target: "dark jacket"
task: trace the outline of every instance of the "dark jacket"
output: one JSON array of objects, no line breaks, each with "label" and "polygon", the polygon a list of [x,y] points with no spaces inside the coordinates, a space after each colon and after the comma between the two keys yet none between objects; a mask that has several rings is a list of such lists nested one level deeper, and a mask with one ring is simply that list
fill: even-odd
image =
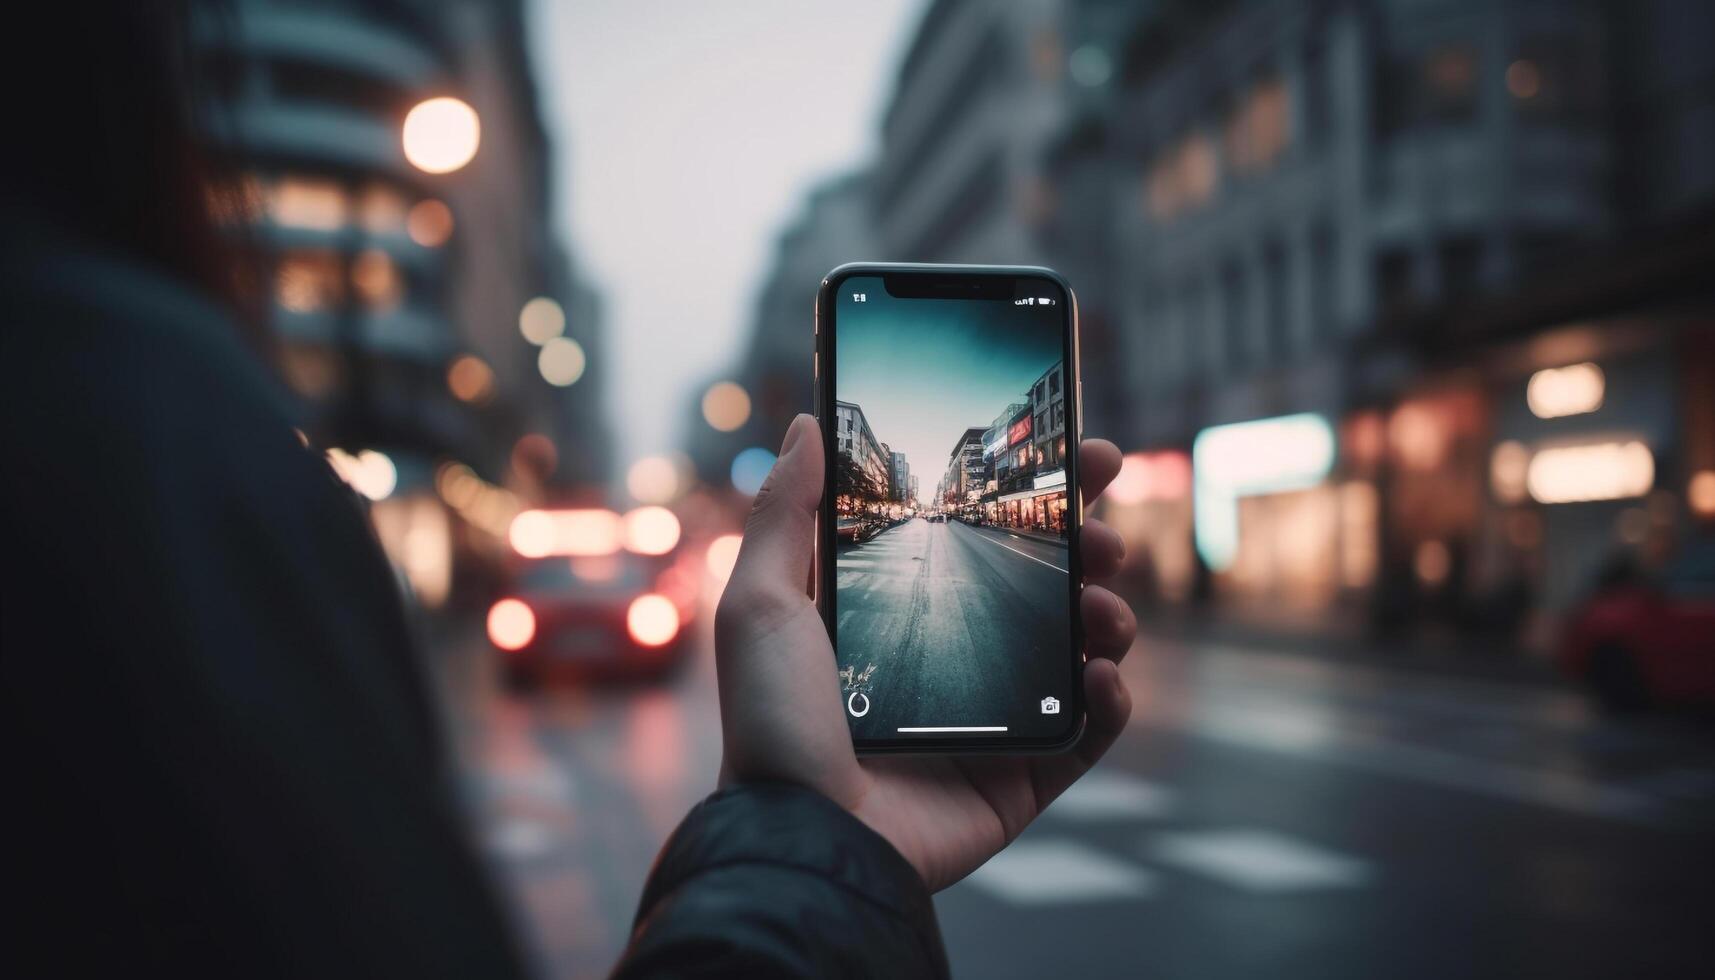
[{"label": "dark jacket", "polygon": [[[0,306],[4,582],[0,666],[7,805],[5,971],[71,975],[508,977],[528,972],[510,918],[471,839],[394,581],[354,497],[292,432],[290,407],[223,315],[165,279],[116,262],[66,256],[50,241],[28,257],[7,249]],[[720,793],[696,809],[670,841],[648,883],[621,975],[940,975],[946,970],[924,884],[887,843],[823,798],[789,787],[745,787]]]}]

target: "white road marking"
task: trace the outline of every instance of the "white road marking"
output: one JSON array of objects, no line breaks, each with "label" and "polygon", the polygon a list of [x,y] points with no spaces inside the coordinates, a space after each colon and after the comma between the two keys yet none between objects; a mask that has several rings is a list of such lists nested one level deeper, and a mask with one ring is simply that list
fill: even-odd
[{"label": "white road marking", "polygon": [[977,534],[978,539],[983,540],[1050,568],[1067,575],[1067,570],[1048,562],[1044,561],[1018,549],[980,534]]},{"label": "white road marking", "polygon": [[994,857],[967,878],[969,885],[1014,905],[1041,905],[1148,898],[1156,891],[1156,874],[1083,845],[1067,841],[1017,841]]},{"label": "white road marking", "polygon": [[1156,835],[1146,853],[1156,860],[1250,892],[1273,894],[1322,888],[1353,888],[1365,885],[1372,877],[1370,865],[1361,859],[1319,848],[1292,838],[1265,831],[1238,829]]},{"label": "white road marking", "polygon": [[932,726],[930,727],[900,727],[896,730],[901,733],[948,733],[971,732],[1008,732],[1007,726]]},{"label": "white road marking", "polygon": [[1177,807],[1177,793],[1170,788],[1140,779],[1123,772],[1106,772],[1098,769],[1083,776],[1050,805],[1046,815],[1053,818],[1076,821],[1090,821],[1161,818],[1170,815]]}]

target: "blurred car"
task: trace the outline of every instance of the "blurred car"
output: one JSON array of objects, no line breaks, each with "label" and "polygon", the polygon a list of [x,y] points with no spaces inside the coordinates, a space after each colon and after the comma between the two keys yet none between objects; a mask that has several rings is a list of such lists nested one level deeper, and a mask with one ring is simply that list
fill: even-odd
[{"label": "blurred car", "polygon": [[926,520],[931,523],[946,523],[946,514],[939,512],[934,512],[927,515]]},{"label": "blurred car", "polygon": [[700,582],[699,572],[685,555],[645,556],[622,551],[593,557],[551,557],[532,560],[521,567],[509,595],[493,604],[488,615],[488,637],[501,656],[504,676],[512,687],[529,688],[551,680],[661,679],[684,661],[689,648],[686,626],[694,614]]},{"label": "blurred car", "polygon": [[838,517],[836,528],[836,540],[843,543],[858,543],[866,540],[874,534],[874,526],[862,517]]},{"label": "blurred car", "polygon": [[1605,572],[1591,595],[1574,608],[1566,619],[1557,656],[1562,669],[1585,684],[1605,710],[1630,713],[1655,704],[1715,703],[1715,538],[1690,543],[1663,571],[1651,576],[1619,563]]}]

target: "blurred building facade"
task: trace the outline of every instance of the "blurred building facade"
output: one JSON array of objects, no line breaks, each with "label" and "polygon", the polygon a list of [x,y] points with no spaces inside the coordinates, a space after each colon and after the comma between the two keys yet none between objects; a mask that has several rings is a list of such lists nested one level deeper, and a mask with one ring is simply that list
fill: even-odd
[{"label": "blurred building facade", "polygon": [[[1715,78],[1693,39],[1715,36],[1715,8],[1689,0],[1514,0],[1361,0],[1125,3],[1114,0],[933,0],[905,52],[868,176],[841,184],[840,234],[823,236],[813,262],[786,237],[745,367],[756,386],[801,384],[811,345],[808,308],[821,271],[848,259],[1046,264],[1065,272],[1079,294],[1088,432],[1114,437],[1130,455],[1105,514],[1128,534],[1138,594],[1280,626],[1437,621],[1511,636],[1537,613],[1564,608],[1603,563],[1622,555],[1653,562],[1715,515],[1715,465],[1710,265],[1715,256]],[[1019,414],[1045,432],[1034,392]],[[1016,482],[1011,463],[994,467],[994,483]],[[828,211],[824,190],[808,213]]]},{"label": "blurred building facade", "polygon": [[[1695,518],[1687,506],[1696,372],[1708,361],[1709,306],[1673,258],[1638,266],[1626,281],[1588,274],[1684,222],[1706,224],[1712,181],[1682,163],[1707,158],[1713,142],[1707,68],[1659,33],[1709,28],[1707,8],[1687,3],[1446,3],[1162,4],[1116,39],[1103,94],[1066,138],[1110,160],[1113,253],[1124,274],[1111,280],[1128,391],[1101,426],[1145,453],[1192,453],[1197,478],[1182,500],[1152,499],[1137,509],[1138,525],[1186,526],[1185,515],[1229,492],[1238,513],[1233,548],[1210,547],[1200,532],[1151,541],[1143,556],[1179,578],[1156,583],[1166,595],[1189,596],[1200,590],[1269,620],[1329,622],[1331,608],[1356,604],[1384,626],[1431,618],[1507,632],[1531,609],[1564,607],[1604,561],[1625,548],[1660,549]],[[1198,453],[1200,435],[1215,427],[1305,414],[1332,429],[1334,451],[1320,474],[1302,471],[1309,444],[1270,466],[1249,465],[1242,487],[1215,488],[1229,460]],[[1584,387],[1562,407],[1533,404],[1528,388]],[[1631,469],[1631,479],[1612,483],[1598,459]],[[1568,295],[1569,274],[1587,287]]]},{"label": "blurred building facade", "polygon": [[[454,592],[456,576],[498,555],[510,515],[522,502],[552,498],[607,478],[610,434],[600,412],[600,374],[585,368],[600,351],[599,301],[550,228],[549,147],[525,48],[523,4],[506,0],[436,4],[389,0],[323,0],[311,4],[243,0],[228,23],[205,21],[199,36],[221,100],[212,139],[226,143],[246,168],[244,195],[253,203],[244,233],[260,247],[284,380],[304,399],[306,438],[373,478],[359,488],[375,500],[374,518],[390,556],[427,605],[438,605]],[[413,160],[405,125],[413,106],[448,95],[473,109],[479,126],[474,156],[444,173]],[[418,138],[441,152],[458,136],[432,128]],[[535,338],[522,335],[526,309],[533,311]],[[550,338],[556,362],[543,363]]]}]

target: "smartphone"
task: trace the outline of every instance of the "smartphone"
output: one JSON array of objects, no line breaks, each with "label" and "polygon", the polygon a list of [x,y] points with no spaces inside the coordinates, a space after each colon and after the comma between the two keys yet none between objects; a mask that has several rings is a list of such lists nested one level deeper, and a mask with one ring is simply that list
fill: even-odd
[{"label": "smartphone", "polygon": [[827,453],[826,485],[819,516],[815,593],[838,659],[842,706],[859,752],[1054,752],[1074,745],[1083,728],[1080,529],[1082,521],[1077,462],[1081,409],[1076,302],[1068,282],[1050,269],[1028,267],[848,263],[830,271],[821,284],[816,307],[815,402]]}]

